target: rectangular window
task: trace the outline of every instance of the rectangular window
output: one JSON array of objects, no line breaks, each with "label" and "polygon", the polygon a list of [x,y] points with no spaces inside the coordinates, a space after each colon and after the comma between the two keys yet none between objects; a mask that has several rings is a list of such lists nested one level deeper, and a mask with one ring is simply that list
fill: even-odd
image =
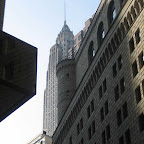
[{"label": "rectangular window", "polygon": [[82,35],[81,33],[78,37],[78,40],[81,40],[82,36]]},{"label": "rectangular window", "polygon": [[103,82],[103,90],[105,93],[107,89],[106,78]]},{"label": "rectangular window", "polygon": [[117,113],[117,125],[120,126],[122,122],[121,112],[121,108]]},{"label": "rectangular window", "polygon": [[129,129],[125,132],[125,136],[126,144],[131,144],[131,143],[130,130]]},{"label": "rectangular window", "polygon": [[90,106],[88,106],[87,111],[87,115],[89,119],[90,116]]},{"label": "rectangular window", "polygon": [[119,139],[119,144],[124,144],[124,139],[123,134]]},{"label": "rectangular window", "polygon": [[76,44],[77,40],[78,39],[74,39],[74,44]]},{"label": "rectangular window", "polygon": [[83,137],[79,143],[80,144],[84,144],[84,142]]},{"label": "rectangular window", "polygon": [[134,41],[133,36],[129,42],[130,53],[132,53],[133,52],[135,48],[134,43]]},{"label": "rectangular window", "polygon": [[140,86],[139,86],[135,89],[136,101],[138,104],[141,100],[141,95]]},{"label": "rectangular window", "polygon": [[127,103],[125,102],[122,107],[123,115],[123,119],[124,119],[128,116]]},{"label": "rectangular window", "polygon": [[106,101],[105,104],[105,117],[107,115],[109,111],[108,106],[108,101]]},{"label": "rectangular window", "polygon": [[91,125],[88,129],[88,136],[89,140],[90,140],[92,136],[91,133]]},{"label": "rectangular window", "polygon": [[104,119],[104,111],[102,107],[100,111],[101,123]]},{"label": "rectangular window", "polygon": [[118,69],[119,71],[122,67],[122,63],[123,63],[121,54],[118,59]]},{"label": "rectangular window", "polygon": [[144,131],[144,114],[142,113],[138,118],[139,122],[139,126],[140,132]]},{"label": "rectangular window", "polygon": [[125,90],[125,85],[124,76],[120,81],[120,87],[121,95]]},{"label": "rectangular window", "polygon": [[144,58],[143,53],[142,51],[138,57],[139,63],[140,70],[144,65]]},{"label": "rectangular window", "polygon": [[69,139],[69,144],[72,144],[72,135]]},{"label": "rectangular window", "polygon": [[139,29],[135,32],[136,43],[137,45],[140,41],[141,39],[141,34]]},{"label": "rectangular window", "polygon": [[119,86],[117,85],[114,90],[115,97],[115,101],[117,101],[119,98]]},{"label": "rectangular window", "polygon": [[137,74],[138,73],[137,64],[136,59],[132,65],[133,76],[134,78]]},{"label": "rectangular window", "polygon": [[102,133],[102,144],[106,144],[105,133],[105,129]]},{"label": "rectangular window", "polygon": [[101,100],[102,96],[102,86],[100,86],[99,89],[99,97]]},{"label": "rectangular window", "polygon": [[115,63],[112,68],[113,68],[113,76],[114,78],[117,74],[117,68],[116,63]]},{"label": "rectangular window", "polygon": [[95,121],[93,121],[92,124],[92,136],[95,132]]},{"label": "rectangular window", "polygon": [[95,111],[94,110],[94,100],[92,100],[91,103],[91,112]]},{"label": "rectangular window", "polygon": [[80,124],[80,130],[84,129],[83,128],[83,119],[81,117]]},{"label": "rectangular window", "polygon": [[80,130],[79,123],[77,125],[77,136],[79,134]]},{"label": "rectangular window", "polygon": [[143,94],[144,96],[144,79],[142,82],[142,86]]},{"label": "rectangular window", "polygon": [[106,128],[107,140],[108,141],[109,140],[111,135],[110,134],[110,125],[108,124]]}]

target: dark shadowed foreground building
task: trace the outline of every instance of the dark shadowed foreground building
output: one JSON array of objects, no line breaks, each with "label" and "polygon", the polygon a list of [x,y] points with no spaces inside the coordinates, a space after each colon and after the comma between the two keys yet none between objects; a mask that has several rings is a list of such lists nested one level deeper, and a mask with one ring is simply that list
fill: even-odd
[{"label": "dark shadowed foreground building", "polygon": [[37,48],[34,47],[2,31],[4,8],[5,0],[1,0],[0,3],[0,121],[1,121],[18,108],[28,100],[36,94],[36,83],[37,63]]},{"label": "dark shadowed foreground building", "polygon": [[67,59],[59,62],[57,66],[58,88],[58,126],[53,135],[53,144],[144,144],[144,58],[143,54],[144,48],[144,9],[143,11],[144,4],[143,0],[102,0],[96,13],[75,57],[73,60]]}]

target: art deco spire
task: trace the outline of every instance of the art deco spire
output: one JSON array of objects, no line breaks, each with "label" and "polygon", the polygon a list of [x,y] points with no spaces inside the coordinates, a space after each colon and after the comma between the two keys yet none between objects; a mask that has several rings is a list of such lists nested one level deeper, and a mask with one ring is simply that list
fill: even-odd
[{"label": "art deco spire", "polygon": [[64,1],[64,25],[66,25],[66,4],[65,0]]}]

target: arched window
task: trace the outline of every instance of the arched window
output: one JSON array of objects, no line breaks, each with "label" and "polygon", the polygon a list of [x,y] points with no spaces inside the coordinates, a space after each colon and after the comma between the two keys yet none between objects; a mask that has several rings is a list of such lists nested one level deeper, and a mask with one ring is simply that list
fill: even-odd
[{"label": "arched window", "polygon": [[97,37],[98,45],[99,47],[102,42],[105,36],[104,28],[103,23],[104,22],[100,22],[99,27],[98,25]]},{"label": "arched window", "polygon": [[88,53],[89,65],[91,63],[95,55],[95,49],[94,51],[93,41],[91,41],[89,46]]},{"label": "arched window", "polygon": [[115,19],[116,17],[116,10],[114,5],[114,1],[112,0],[109,5],[107,15],[108,21],[109,27]]}]

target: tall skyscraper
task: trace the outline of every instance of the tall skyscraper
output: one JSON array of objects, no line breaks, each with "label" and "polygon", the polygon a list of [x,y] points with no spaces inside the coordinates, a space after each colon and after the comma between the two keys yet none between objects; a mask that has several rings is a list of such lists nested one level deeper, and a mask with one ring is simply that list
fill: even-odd
[{"label": "tall skyscraper", "polygon": [[73,46],[73,41],[74,37],[72,32],[69,28],[65,21],[62,29],[58,35],[57,40],[56,38],[56,43],[55,45],[51,47],[50,52],[48,68],[47,75],[46,84],[46,88],[44,94],[44,106],[43,123],[43,130],[50,136],[52,136],[55,129],[57,125],[57,84],[56,69],[56,65],[58,62],[68,58],[68,49]]}]

